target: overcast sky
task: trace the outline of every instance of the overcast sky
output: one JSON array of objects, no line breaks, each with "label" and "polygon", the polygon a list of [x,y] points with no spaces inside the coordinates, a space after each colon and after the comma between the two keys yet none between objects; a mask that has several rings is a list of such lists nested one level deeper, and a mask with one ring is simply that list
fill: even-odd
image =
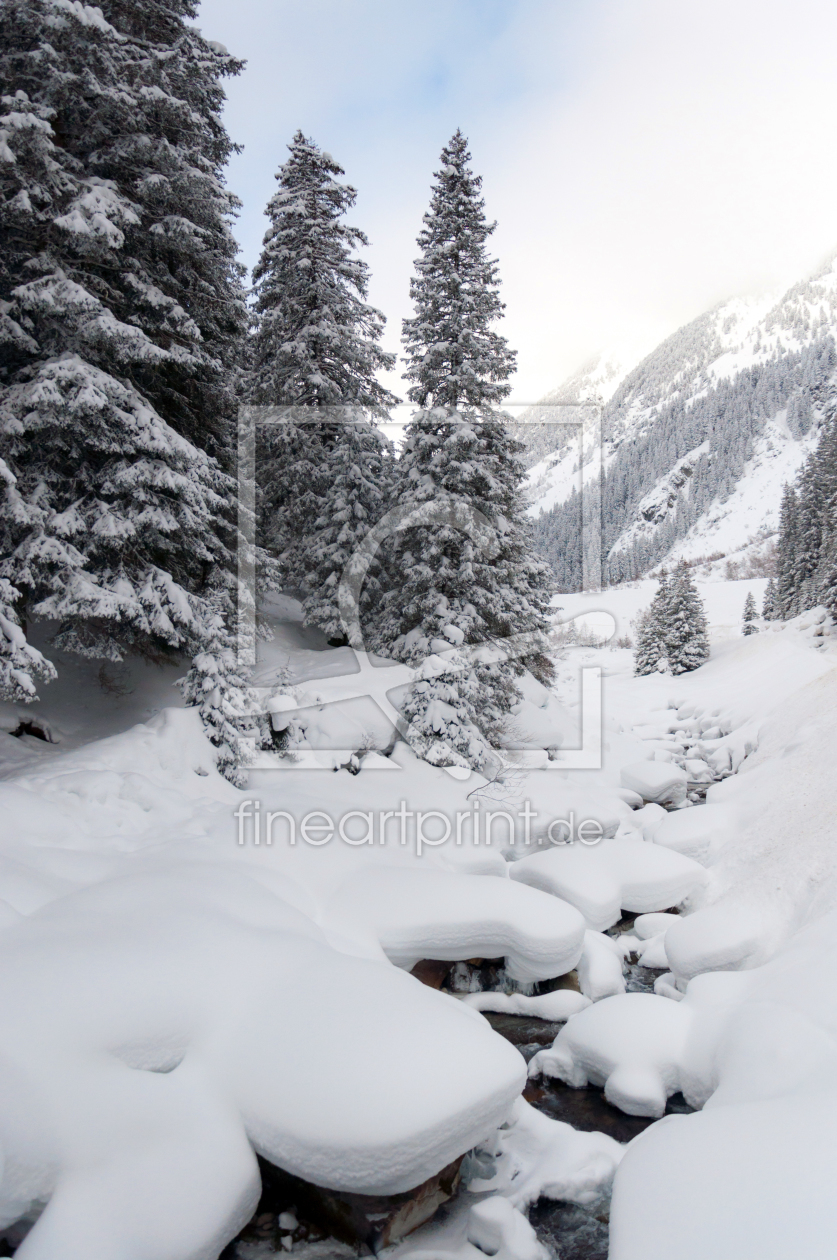
[{"label": "overcast sky", "polygon": [[[500,263],[507,311],[503,331],[520,355],[513,399],[530,402],[555,386],[598,348],[638,353],[724,297],[789,285],[837,249],[837,6],[823,0],[413,0],[203,0],[198,21],[206,34],[249,62],[242,76],[228,84],[227,126],[245,151],[230,163],[229,183],[245,204],[237,227],[244,263],[253,266],[266,226],[263,212],[292,133],[299,127],[335,156],[360,194],[352,218],[370,237],[371,299],[387,315],[387,347],[397,351],[401,318],[409,312],[408,287],[416,243],[440,149],[458,125],[469,138],[475,171],[483,176],[488,214],[500,222],[491,243]],[[395,373],[388,383],[400,395],[404,385]]]}]

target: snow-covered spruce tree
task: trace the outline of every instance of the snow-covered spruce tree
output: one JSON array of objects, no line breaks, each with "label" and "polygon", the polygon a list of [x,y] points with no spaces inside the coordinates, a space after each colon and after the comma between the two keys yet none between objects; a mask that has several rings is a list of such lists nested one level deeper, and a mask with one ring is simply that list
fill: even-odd
[{"label": "snow-covered spruce tree", "polygon": [[680,564],[671,578],[666,595],[663,626],[666,655],[671,672],[676,675],[696,669],[709,658],[708,624],[702,602],[692,579],[689,568],[684,564]]},{"label": "snow-covered spruce tree", "polygon": [[636,645],[634,655],[634,675],[641,676],[666,670],[668,663],[665,630],[669,592],[669,581],[667,575],[662,575],[651,604],[638,618],[637,626]]},{"label": "snow-covered spruce tree", "polygon": [[754,624],[758,615],[754,598],[752,592],[748,592],[744,606],[742,618],[742,635],[747,636],[758,633],[758,627]]},{"label": "snow-covered spruce tree", "polygon": [[[28,643],[17,610],[21,602],[20,592],[5,578],[0,577],[0,699],[28,703],[37,698],[36,679],[51,680],[57,675],[54,666],[44,658],[40,652]],[[0,480],[6,492],[14,493],[15,477],[0,458]]]},{"label": "snow-covered spruce tree", "polygon": [[797,495],[792,485],[786,484],[784,488],[781,503],[776,565],[777,569],[775,607],[778,618],[785,619],[794,616],[799,610],[800,581],[798,571],[798,506]]},{"label": "snow-covered spruce tree", "polygon": [[798,482],[795,540],[796,560],[793,577],[796,590],[795,611],[799,612],[823,603],[833,614],[837,609],[837,420],[833,416],[822,429],[817,445],[803,467]]},{"label": "snow-covered spruce tree", "polygon": [[[378,429],[358,412],[354,417],[344,413],[335,429],[333,440],[323,453],[320,468],[323,486],[312,532],[304,538],[298,552],[305,571],[301,576],[307,594],[303,602],[304,622],[320,628],[332,643],[344,642],[345,632],[337,606],[338,584],[348,562],[370,530],[387,510],[393,486],[393,460],[389,444]],[[381,595],[380,566],[373,562],[368,572],[361,599],[361,614],[365,617],[369,608],[379,602]]]},{"label": "snow-covered spruce tree", "polygon": [[278,189],[266,207],[270,225],[254,272],[256,321],[248,395],[252,404],[270,409],[257,423],[257,469],[260,539],[281,560],[285,584],[311,596],[305,612],[315,625],[336,626],[337,616],[333,598],[351,532],[327,530],[337,516],[354,513],[360,529],[374,522],[385,480],[385,444],[371,427],[358,428],[362,415],[383,416],[398,400],[378,383],[375,373],[393,367],[396,357],[379,347],[385,318],[366,302],[369,276],[368,265],[354,255],[369,242],[363,232],[343,221],[357,197],[355,189],[337,179],[345,173],[332,157],[298,131],[289,146],[290,156],[277,173]]},{"label": "snow-covered spruce tree", "polygon": [[[184,23],[197,9],[189,0],[111,0],[100,8],[38,0],[10,0],[0,8],[0,89],[2,97],[0,164],[0,451],[13,475],[0,504],[0,572],[18,592],[14,611],[21,621],[43,616],[58,621],[58,647],[116,660],[126,652],[203,654],[218,641],[218,612],[227,626],[232,613],[233,481],[224,467],[231,456],[235,366],[247,321],[229,221],[236,204],[222,184],[222,170],[232,146],[219,118],[223,79],[240,65]],[[215,685],[239,700],[237,678],[220,671]],[[209,720],[219,747],[228,738]]]},{"label": "snow-covered spruce tree", "polygon": [[[403,323],[409,398],[421,408],[410,421],[397,471],[396,506],[415,520],[388,539],[387,560],[390,583],[372,627],[377,649],[415,666],[420,673],[403,706],[418,751],[432,762],[481,766],[492,759],[490,746],[502,738],[511,706],[520,697],[515,680],[526,666],[544,682],[552,678],[552,665],[539,640],[546,630],[552,583],[548,566],[536,556],[520,493],[524,473],[519,457],[522,445],[510,436],[496,408],[509,393],[515,355],[492,325],[503,313],[496,262],[487,255],[486,242],[496,226],[486,221],[480,179],[471,172],[466,140],[458,131],[443,150],[419,244],[421,252],[410,288],[416,314]],[[504,659],[502,642],[519,633],[534,635],[534,645],[519,658]]]},{"label": "snow-covered spruce tree", "polygon": [[778,614],[776,608],[776,585],[774,577],[771,576],[766,586],[763,600],[762,613],[762,618],[767,621],[773,620],[777,619]]},{"label": "snow-covered spruce tree", "polygon": [[469,169],[470,155],[465,137],[458,130],[442,151],[440,171],[436,172],[430,207],[417,242],[421,251],[409,289],[416,315],[403,321],[403,340],[407,354],[405,379],[412,381],[407,397],[420,407],[457,409],[463,407],[479,413],[502,403],[510,391],[508,380],[515,370],[516,353],[493,327],[506,309],[499,296],[498,263],[489,257],[485,244],[497,225],[486,220],[481,190],[482,180]]},{"label": "snow-covered spruce tree", "polygon": [[782,499],[777,556],[777,576],[773,615],[787,619],[821,603],[833,613],[837,612],[837,419],[833,415],[823,427],[816,447],[804,465],[795,485],[786,485]]},{"label": "snow-covered spruce tree", "polygon": [[56,676],[54,666],[44,658],[42,654],[29,643],[19,622],[16,607],[19,601],[19,593],[5,578],[0,578],[0,698],[19,702],[28,703],[37,698],[35,677],[48,681]]}]

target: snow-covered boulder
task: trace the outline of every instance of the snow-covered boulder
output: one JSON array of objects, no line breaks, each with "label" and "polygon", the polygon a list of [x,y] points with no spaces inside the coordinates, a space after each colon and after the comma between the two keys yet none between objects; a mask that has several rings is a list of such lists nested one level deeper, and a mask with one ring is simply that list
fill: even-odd
[{"label": "snow-covered boulder", "polygon": [[523,883],[490,877],[479,878],[433,869],[369,868],[349,878],[328,903],[326,914],[333,931],[361,932],[367,926],[375,935],[387,958],[408,970],[422,958],[435,958],[455,961],[478,957],[506,957],[506,969],[514,979],[525,982],[557,977],[575,968],[581,954],[586,929],[582,915],[572,906]]},{"label": "snow-covered boulder", "polygon": [[594,1001],[626,991],[622,965],[623,954],[619,945],[609,937],[601,933],[588,930],[585,934],[582,955],[578,965],[578,974],[579,986],[583,995]]},{"label": "snow-covered boulder", "polygon": [[525,1066],[518,1052],[456,999],[436,992],[390,964],[336,951],[310,917],[242,871],[206,859],[102,882],[63,896],[4,929],[0,1000],[6,1015],[0,1037],[5,1087],[0,1093],[0,1134],[5,1162],[0,1194],[0,1228],[49,1203],[23,1246],[29,1260],[53,1260],[57,1256],[215,1256],[251,1215],[260,1187],[254,1152],[320,1186],[386,1195],[414,1188],[472,1146],[506,1116],[525,1079]]},{"label": "snow-covered boulder", "polygon": [[590,1004],[590,998],[575,990],[562,988],[541,995],[529,996],[519,993],[506,993],[495,991],[488,991],[465,994],[460,1000],[477,1010],[539,1018],[549,1022],[564,1022]]},{"label": "snow-covered boulder", "polygon": [[616,838],[603,840],[593,847],[577,843],[543,850],[510,865],[512,879],[550,893],[577,907],[592,930],[601,931],[618,921],[623,910],[641,913],[666,909],[679,904],[705,882],[706,874],[702,867],[687,857],[639,840]]},{"label": "snow-covered boulder", "polygon": [[668,811],[658,804],[651,802],[644,805],[633,814],[631,821],[641,832],[646,841],[652,840],[656,831],[662,820],[668,816]]},{"label": "snow-covered boulder", "polygon": [[659,822],[652,835],[654,843],[686,855],[700,862],[709,862],[723,845],[736,835],[734,815],[730,807],[720,804],[707,804],[666,814]]},{"label": "snow-covered boulder", "polygon": [[657,1117],[663,1115],[668,1097],[682,1088],[682,1066],[691,1017],[684,1005],[651,994],[631,993],[613,997],[593,1005],[569,1021],[551,1047],[537,1053],[529,1064],[529,1076],[545,1075],[559,1078],[575,1088],[583,1088],[589,1083],[603,1087],[607,1100],[628,1114]]},{"label": "snow-covered boulder", "polygon": [[548,1260],[548,1251],[538,1240],[533,1228],[524,1215],[511,1204],[508,1199],[495,1195],[472,1206],[470,1210],[467,1239],[480,1253],[505,1260]]},{"label": "snow-covered boulder", "polygon": [[654,760],[633,763],[621,768],[621,781],[622,785],[635,791],[646,801],[661,804],[677,804],[686,799],[688,778],[686,771],[674,763]]},{"label": "snow-covered boulder", "polygon": [[666,932],[673,924],[679,922],[681,915],[663,912],[656,912],[639,915],[634,922],[633,931],[640,940],[646,941]]},{"label": "snow-covered boulder", "polygon": [[752,964],[751,960],[761,949],[765,933],[765,912],[759,909],[735,905],[716,904],[705,907],[669,928],[666,934],[666,951],[672,971],[680,978],[687,980],[704,972],[733,970]]}]

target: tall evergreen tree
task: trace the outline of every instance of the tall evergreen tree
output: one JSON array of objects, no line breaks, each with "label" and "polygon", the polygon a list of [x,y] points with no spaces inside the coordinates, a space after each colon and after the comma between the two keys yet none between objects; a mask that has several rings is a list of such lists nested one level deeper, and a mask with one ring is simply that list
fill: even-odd
[{"label": "tall evergreen tree", "polygon": [[[409,423],[398,468],[396,506],[413,515],[390,541],[388,560],[393,582],[374,621],[377,648],[416,666],[420,677],[403,707],[421,753],[433,761],[479,765],[491,758],[490,745],[501,737],[510,708],[519,695],[515,681],[526,665],[543,681],[551,678],[552,666],[542,647],[552,587],[548,567],[534,555],[532,532],[520,495],[524,472],[519,456],[523,446],[510,436],[495,406],[507,396],[515,355],[492,326],[502,313],[496,262],[488,257],[485,243],[495,226],[485,220],[480,178],[471,173],[466,140],[458,131],[444,149],[419,243],[421,252],[411,290],[416,315],[403,323],[409,397],[421,407]],[[523,659],[506,659],[501,644],[517,633],[533,636]]]},{"label": "tall evergreen tree", "polygon": [[223,78],[241,65],[183,21],[197,12],[192,0],[109,0],[101,8],[36,0],[11,0],[0,9],[0,84],[3,107],[0,177],[0,451],[12,475],[0,504],[0,573],[16,591],[14,612],[20,621],[39,616],[58,619],[57,645],[89,655],[118,658],[126,651],[200,653],[217,634],[218,611],[227,625],[233,614],[232,446],[236,365],[247,320],[230,221],[236,203],[223,186],[222,169],[233,147],[220,121]]},{"label": "tall evergreen tree", "polygon": [[752,592],[748,592],[745,602],[742,618],[742,635],[749,636],[758,632],[758,627],[754,624],[758,614],[754,598]]},{"label": "tall evergreen tree", "polygon": [[[362,520],[369,521],[377,501],[372,482],[381,476],[382,443],[368,425],[361,443],[360,415],[383,417],[398,400],[376,380],[378,371],[393,367],[396,357],[379,347],[385,318],[366,302],[370,269],[355,253],[369,242],[363,232],[343,220],[357,198],[355,189],[337,179],[345,172],[331,156],[298,131],[289,146],[290,156],[276,175],[279,187],[266,208],[270,222],[259,261],[254,269],[256,324],[248,398],[268,411],[257,422],[257,476],[260,493],[260,538],[281,559],[285,584],[312,596],[307,609],[316,624],[334,626],[337,616],[333,598],[339,573],[346,536],[336,549],[337,535],[323,539],[321,523],[345,512],[348,493]],[[357,478],[350,469],[361,460]]]},{"label": "tall evergreen tree", "polygon": [[792,485],[788,484],[784,487],[780,510],[779,535],[777,554],[777,571],[775,604],[777,614],[785,620],[799,611],[798,604],[801,585],[798,578],[798,502],[796,492]]},{"label": "tall evergreen tree", "polygon": [[416,314],[403,322],[403,340],[407,353],[405,378],[413,382],[407,397],[420,407],[483,410],[501,403],[511,391],[507,381],[515,369],[516,354],[493,326],[506,309],[499,296],[498,263],[487,255],[486,242],[497,226],[485,219],[481,177],[473,175],[468,165],[470,158],[465,137],[458,130],[442,151],[440,171],[436,172],[430,207],[417,242],[421,252],[409,290]]},{"label": "tall evergreen tree", "polygon": [[795,485],[786,485],[782,501],[777,556],[777,575],[774,615],[786,619],[818,604],[824,604],[832,613],[837,612],[837,419],[833,395],[830,402],[831,417],[822,428],[817,445],[804,465]]}]

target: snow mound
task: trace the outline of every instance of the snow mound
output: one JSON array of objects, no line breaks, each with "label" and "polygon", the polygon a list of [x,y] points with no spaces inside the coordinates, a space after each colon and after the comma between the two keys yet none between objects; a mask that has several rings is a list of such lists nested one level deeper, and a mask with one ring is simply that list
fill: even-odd
[{"label": "snow mound", "polygon": [[338,953],[308,917],[240,872],[194,863],[159,874],[115,879],[66,895],[4,930],[5,954],[0,996],[10,1017],[0,1038],[6,1085],[0,1103],[0,1130],[6,1165],[0,1195],[0,1224],[8,1224],[49,1201],[21,1253],[33,1260],[59,1255],[210,1255],[246,1221],[259,1193],[254,1151],[319,1185],[384,1194],[410,1189],[474,1144],[506,1115],[526,1076],[521,1056],[468,1009],[391,966]]},{"label": "snow mound", "polygon": [[666,951],[672,970],[676,976],[687,980],[704,972],[735,969],[747,965],[757,950],[764,931],[764,913],[756,908],[718,904],[707,906],[682,919],[666,932]]},{"label": "snow mound", "polygon": [[679,904],[705,882],[704,869],[689,858],[639,840],[615,838],[602,840],[595,847],[578,844],[566,845],[533,854],[512,864],[509,873],[513,879],[552,894],[577,907],[592,930],[601,931],[618,921],[623,910],[641,913],[666,909]]},{"label": "snow mound", "polygon": [[583,916],[572,906],[544,895],[531,887],[505,879],[481,878],[435,870],[372,869],[348,879],[328,905],[328,919],[337,927],[361,919],[371,926],[384,952],[396,965],[410,969],[421,959],[434,957],[452,961],[504,956],[508,975],[523,983],[560,976],[573,969],[581,956],[585,930]]},{"label": "snow mound", "polygon": [[585,934],[583,951],[578,966],[578,979],[582,994],[594,1001],[626,991],[622,965],[623,954],[621,947],[609,937],[598,932],[588,930]]},{"label": "snow mound", "polygon": [[707,865],[726,843],[735,837],[736,831],[735,815],[730,807],[719,804],[709,804],[686,810],[668,813],[653,830],[652,837],[654,843],[683,854]]},{"label": "snow mound", "polygon": [[468,1241],[484,1255],[499,1256],[504,1260],[547,1260],[548,1254],[545,1247],[539,1243],[534,1230],[521,1212],[517,1211],[507,1199],[494,1195],[471,1207],[468,1228]]},{"label": "snow mound", "polygon": [[655,760],[638,762],[621,768],[621,782],[623,786],[637,792],[645,801],[660,804],[677,804],[686,799],[688,776],[680,766],[662,761]]},{"label": "snow mound", "polygon": [[[615,1260],[660,1260],[671,1255],[671,1238],[678,1238],[678,1258],[700,1260],[713,1252],[749,1260],[784,1260],[791,1255],[827,1257],[834,1253],[831,1189],[837,1168],[833,1131],[837,1115],[837,1093],[833,1085],[837,1064],[833,994],[837,985],[837,915],[832,911],[799,933],[765,965],[747,972],[707,974],[691,981],[677,1010],[691,1009],[691,1023],[681,1070],[686,1097],[704,1110],[691,1116],[674,1116],[648,1130],[630,1148],[614,1184],[610,1256]],[[640,1201],[649,1184],[655,1188],[655,1211],[650,1214]],[[608,1005],[604,1003],[575,1018],[567,1028]]]},{"label": "snow mound", "polygon": [[552,1047],[536,1053],[529,1066],[529,1076],[545,1075],[558,1078],[574,1088],[583,1088],[590,1084],[602,1086],[609,1102],[631,1115],[659,1117],[663,1115],[668,1096],[681,1089],[681,1069],[686,1038],[690,1025],[690,1015],[685,1006],[651,994],[631,993],[610,998],[594,1005],[574,1017],[559,1034]]}]

